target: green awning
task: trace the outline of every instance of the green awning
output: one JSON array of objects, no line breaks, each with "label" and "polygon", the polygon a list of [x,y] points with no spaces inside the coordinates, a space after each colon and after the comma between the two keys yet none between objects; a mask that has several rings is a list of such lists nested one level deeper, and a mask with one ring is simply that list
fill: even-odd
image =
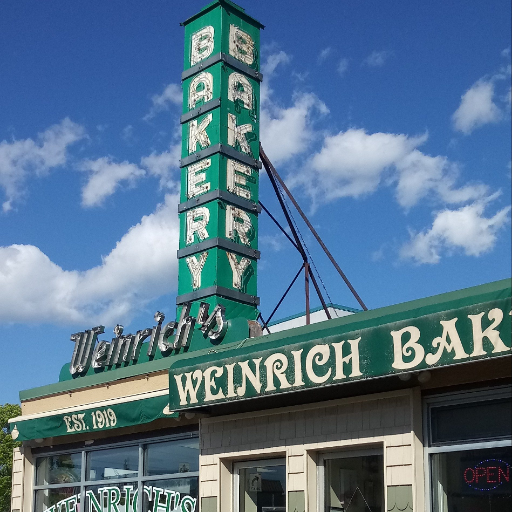
[{"label": "green awning", "polygon": [[20,441],[69,435],[106,431],[126,427],[149,423],[160,418],[178,418],[178,413],[169,411],[168,405],[169,401],[167,393],[132,400],[126,399],[106,401],[81,408],[62,409],[51,413],[44,413],[17,417],[10,420],[10,428],[13,439]]}]

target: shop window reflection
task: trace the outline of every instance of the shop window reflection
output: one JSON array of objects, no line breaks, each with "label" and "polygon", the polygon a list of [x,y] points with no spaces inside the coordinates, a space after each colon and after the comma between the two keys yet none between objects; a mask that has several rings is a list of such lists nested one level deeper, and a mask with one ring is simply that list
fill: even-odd
[{"label": "shop window reflection", "polygon": [[[160,512],[177,510],[181,512],[194,512],[198,509],[199,451],[198,433],[194,435],[186,434],[182,438],[176,437],[172,439],[150,442],[146,439],[132,444],[79,450],[70,453],[54,455],[42,455],[36,458],[36,473],[34,493],[35,505],[34,512],[120,512]],[[82,460],[86,462],[83,469]]]},{"label": "shop window reflection", "polygon": [[87,465],[87,479],[93,481],[113,479],[137,477],[139,455],[138,446],[130,446],[104,450],[94,451],[88,454]]},{"label": "shop window reflection", "polygon": [[144,482],[143,507],[144,512],[170,511],[177,510],[185,512],[193,512],[198,509],[197,505],[198,493],[198,477],[186,478],[163,479]]},{"label": "shop window reflection", "polygon": [[36,470],[36,485],[59,484],[79,482],[81,478],[81,453],[67,454],[54,456],[42,457],[37,459]]},{"label": "shop window reflection", "polygon": [[239,488],[238,493],[239,499],[238,508],[239,512],[285,512],[286,496],[286,474],[284,460],[282,464],[277,464],[270,462],[268,464],[260,463],[255,465],[245,464],[238,469],[238,481]]},{"label": "shop window reflection", "polygon": [[63,504],[66,511],[66,504],[69,510],[76,509],[76,506],[79,500],[80,492],[80,487],[64,487],[62,488],[54,488],[37,490],[35,494],[35,510],[38,512],[54,507],[57,509],[62,509]]},{"label": "shop window reflection", "polygon": [[138,486],[137,482],[127,482],[122,484],[102,485],[92,486],[86,487],[85,497],[86,501],[85,511],[96,512],[114,510],[121,512],[133,512],[137,510],[137,502]]},{"label": "shop window reflection", "polygon": [[175,473],[182,473],[197,472],[199,469],[199,440],[196,438],[192,439],[175,440],[159,443],[148,444],[145,451],[145,475],[152,476]]},{"label": "shop window reflection", "polygon": [[384,511],[383,480],[383,455],[365,455],[354,457],[333,458],[325,460],[325,483],[324,492],[325,512],[365,512],[369,509],[373,512],[380,512]]}]

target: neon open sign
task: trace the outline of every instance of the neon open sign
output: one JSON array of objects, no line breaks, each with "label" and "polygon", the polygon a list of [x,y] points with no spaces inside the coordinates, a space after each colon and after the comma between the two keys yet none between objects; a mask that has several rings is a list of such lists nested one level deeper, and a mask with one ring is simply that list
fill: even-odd
[{"label": "neon open sign", "polygon": [[463,475],[465,483],[472,488],[479,491],[486,491],[493,490],[510,481],[510,465],[505,461],[498,459],[489,459],[482,461],[473,467],[465,468]]}]

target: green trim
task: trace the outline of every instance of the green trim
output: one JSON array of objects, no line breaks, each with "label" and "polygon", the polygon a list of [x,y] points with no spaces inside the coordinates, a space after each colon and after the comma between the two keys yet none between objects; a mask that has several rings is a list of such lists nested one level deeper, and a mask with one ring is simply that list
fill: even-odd
[{"label": "green trim", "polygon": [[363,312],[306,326],[295,328],[256,338],[240,339],[228,344],[206,348],[172,357],[134,365],[76,379],[20,391],[20,402],[51,395],[100,385],[118,380],[168,369],[189,366],[191,359],[199,363],[219,358],[218,354],[230,351],[238,352],[252,352],[269,349],[322,337],[366,328],[428,314],[511,296],[511,278],[465,289]]},{"label": "green trim", "polygon": [[[341,335],[345,333],[411,319],[418,317],[509,297],[511,296],[511,279],[503,280],[399,304],[362,312],[356,314],[282,331],[256,338],[248,338],[236,344],[221,346],[208,350],[201,350],[186,354],[179,358],[171,361],[169,369],[176,369],[230,357],[226,354],[232,351],[231,357],[279,348],[283,346],[301,343],[334,335]],[[219,354],[225,354],[222,358]]]},{"label": "green trim", "polygon": [[482,294],[446,294],[440,301],[424,300],[342,318],[284,331],[284,336],[271,335],[258,339],[245,340],[236,346],[221,347],[215,355],[195,353],[196,357],[177,360],[171,365],[169,373],[169,406],[171,410],[184,410],[264,396],[297,392],[313,388],[335,386],[358,380],[367,380],[405,373],[418,372],[494,358],[511,357],[510,288],[489,291],[489,287],[481,287]]},{"label": "green trim", "polygon": [[99,432],[148,423],[160,418],[178,418],[178,413],[168,411],[168,395],[164,395],[155,396],[117,403],[104,402],[100,405],[89,405],[79,409],[75,408],[67,412],[61,410],[49,415],[15,419],[10,421],[10,430],[13,438],[20,441],[69,435]]},{"label": "green trim", "polygon": [[[283,323],[287,321],[302,317],[306,315],[306,311],[291,315],[278,320],[273,321],[268,324],[269,327]],[[326,303],[327,308],[332,308],[350,312],[353,313],[357,313],[362,312],[362,310],[340,305],[332,303]],[[323,310],[323,306],[319,306],[312,309],[310,309],[310,313],[314,313]]]},{"label": "green trim", "polygon": [[229,0],[216,0],[211,3],[207,5],[202,9],[197,14],[192,16],[180,24],[181,26],[185,26],[195,20],[212,10],[219,6],[224,8],[228,10],[234,11],[238,16],[246,21],[250,22],[260,29],[264,29],[266,27],[255,19],[247,14],[246,15],[245,9],[239,6],[233,2]]},{"label": "green trim", "polygon": [[56,383],[21,391],[19,393],[20,401],[24,401],[64,392],[96,386],[115,381],[132,377],[157,372],[169,368],[169,360],[165,358],[164,358],[110,371],[75,379]]}]

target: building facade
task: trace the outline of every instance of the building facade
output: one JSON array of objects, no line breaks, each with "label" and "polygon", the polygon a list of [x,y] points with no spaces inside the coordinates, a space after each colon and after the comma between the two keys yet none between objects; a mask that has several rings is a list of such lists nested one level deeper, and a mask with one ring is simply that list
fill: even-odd
[{"label": "building facade", "polygon": [[11,435],[23,444],[14,454],[12,512],[388,512],[502,512],[511,510],[511,397],[512,393],[511,310],[511,281],[506,280],[370,311],[346,310],[337,318],[303,326],[294,318],[264,336],[257,321],[257,245],[259,149],[259,33],[262,25],[229,0],[216,0],[185,22],[184,104],[180,217],[179,282],[177,320],[165,323],[165,314],[155,313],[155,325],[128,335],[117,325],[112,341],[100,340],[105,327],[97,326],[70,336],[75,346],[56,383],[20,392],[22,415],[10,421]]},{"label": "building facade", "polygon": [[494,283],[253,338],[248,337],[206,349],[133,364],[21,392],[22,416],[11,421],[12,434],[24,444],[15,454],[12,509],[26,512],[58,511],[125,512],[171,510],[216,512],[350,510],[504,511],[510,509],[511,422],[510,280]]}]

